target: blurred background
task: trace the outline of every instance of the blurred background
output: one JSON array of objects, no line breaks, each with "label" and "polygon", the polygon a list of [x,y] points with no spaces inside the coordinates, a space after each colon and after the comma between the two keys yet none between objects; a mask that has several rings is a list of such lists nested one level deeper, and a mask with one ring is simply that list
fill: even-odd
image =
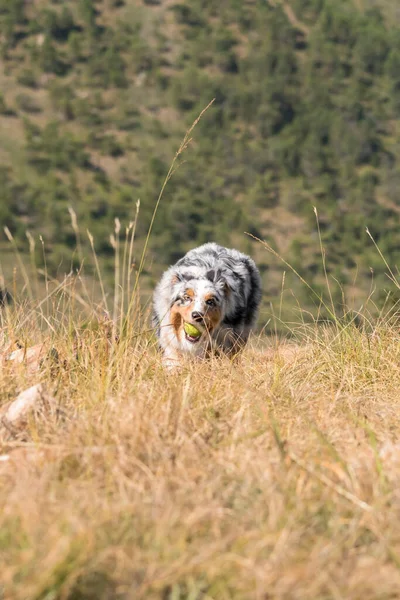
[{"label": "blurred background", "polygon": [[[337,307],[344,303],[358,308],[371,292],[378,311],[390,290],[389,304],[395,304],[399,294],[386,275],[387,268],[366,232],[367,227],[394,273],[400,257],[400,7],[396,0],[0,0],[0,263],[7,284],[20,270],[16,249],[29,272],[31,263],[58,279],[85,260],[85,275],[96,277],[86,229],[91,232],[106,284],[111,292],[114,285],[114,249],[110,239],[116,217],[120,218],[122,238],[140,200],[133,261],[138,261],[160,189],[183,136],[203,108],[216,98],[193,132],[193,141],[179,159],[180,165],[167,185],[155,220],[143,273],[142,291],[146,300],[163,269],[193,246],[209,241],[235,247],[254,256],[263,275],[265,295],[262,317],[265,323],[269,311],[290,320],[299,304],[313,315],[320,314],[316,297],[287,266],[244,232],[266,240],[325,300],[328,296],[321,252],[322,242],[332,297]],[[77,252],[77,231],[68,208],[76,212],[79,231]],[[314,206],[318,212],[320,236]]]}]

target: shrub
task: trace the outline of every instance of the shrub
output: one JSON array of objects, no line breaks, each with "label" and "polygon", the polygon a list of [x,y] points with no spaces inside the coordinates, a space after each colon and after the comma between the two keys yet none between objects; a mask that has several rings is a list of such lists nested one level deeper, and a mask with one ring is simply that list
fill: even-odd
[{"label": "shrub", "polygon": [[23,68],[19,73],[17,77],[18,83],[26,87],[34,89],[38,88],[38,75],[33,68]]},{"label": "shrub", "polygon": [[36,99],[27,94],[21,93],[17,95],[16,100],[17,108],[27,113],[33,114],[42,112],[42,106],[38,103]]}]

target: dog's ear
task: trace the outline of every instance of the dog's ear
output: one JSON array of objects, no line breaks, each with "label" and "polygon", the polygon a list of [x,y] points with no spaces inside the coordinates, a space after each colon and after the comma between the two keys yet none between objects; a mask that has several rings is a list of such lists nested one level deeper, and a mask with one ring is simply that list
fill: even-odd
[{"label": "dog's ear", "polygon": [[224,294],[227,298],[231,292],[231,288],[226,280],[224,282],[224,286],[223,291],[224,289]]},{"label": "dog's ear", "polygon": [[222,271],[221,269],[210,269],[206,274],[206,278],[213,283],[216,284],[220,283],[221,280],[223,276]]},{"label": "dog's ear", "polygon": [[206,274],[206,277],[209,281],[214,283],[216,280],[216,273],[214,269],[210,269]]},{"label": "dog's ear", "polygon": [[[212,280],[216,287],[218,287],[223,293],[226,296],[230,293],[231,289],[227,278],[225,273],[220,269],[219,269],[215,271],[210,271],[209,273],[213,272],[213,278]],[[207,272],[207,276],[208,278],[208,274]]]}]

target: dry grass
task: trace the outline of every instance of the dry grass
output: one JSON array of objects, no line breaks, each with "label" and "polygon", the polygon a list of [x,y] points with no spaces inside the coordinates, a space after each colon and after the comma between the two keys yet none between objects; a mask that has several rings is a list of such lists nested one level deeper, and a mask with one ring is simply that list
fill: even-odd
[{"label": "dry grass", "polygon": [[145,599],[398,598],[400,594],[400,499],[398,489],[400,466],[398,391],[400,386],[400,348],[396,328],[382,325],[372,335],[352,326],[338,333],[327,328],[309,329],[296,346],[264,347],[256,338],[236,365],[225,359],[187,365],[178,375],[164,372],[151,337],[146,333],[139,335],[134,322],[113,342],[109,323],[88,323],[75,316],[62,319],[58,313],[68,314],[65,297],[61,310],[55,293],[52,301],[53,313],[44,332],[30,320],[23,326],[26,307],[5,318],[3,352],[12,337],[58,349],[58,357],[43,361],[36,369],[3,361],[0,378],[2,404],[15,397],[18,391],[41,381],[56,397],[58,410],[31,419],[28,427],[16,436],[3,432],[0,467],[0,578],[5,599]]},{"label": "dry grass", "polygon": [[[20,431],[0,430],[0,598],[6,600],[141,600],[393,599],[400,597],[400,421],[398,403],[400,384],[400,347],[395,317],[372,321],[358,315],[358,328],[348,317],[337,321],[335,307],[327,308],[334,326],[299,326],[295,343],[277,346],[255,338],[236,363],[225,358],[186,364],[179,373],[166,373],[138,301],[140,276],[145,259],[144,249],[137,274],[131,271],[136,217],[124,234],[117,220],[112,243],[115,250],[115,290],[112,308],[101,285],[102,307],[92,303],[83,272],[58,284],[44,273],[44,283],[26,272],[22,259],[16,254],[27,297],[0,311],[0,410],[22,390],[39,383],[55,401],[50,410],[41,409]],[[39,344],[40,361],[20,362],[4,360],[18,343],[24,348]],[[77,237],[77,253],[82,258],[81,233],[71,210],[72,223]],[[190,135],[191,128],[176,155],[156,204]],[[46,289],[43,301],[36,300],[41,285]],[[101,282],[101,269],[94,254],[94,266]],[[33,243],[30,239],[34,271]]]}]

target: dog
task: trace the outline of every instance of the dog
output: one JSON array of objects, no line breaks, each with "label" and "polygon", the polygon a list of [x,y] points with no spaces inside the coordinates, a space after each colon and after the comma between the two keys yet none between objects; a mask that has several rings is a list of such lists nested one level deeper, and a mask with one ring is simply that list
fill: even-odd
[{"label": "dog", "polygon": [[153,323],[163,354],[163,362],[166,367],[179,366],[184,355],[205,358],[214,353],[224,353],[232,357],[245,346],[251,330],[255,324],[261,297],[261,280],[259,272],[253,260],[235,249],[228,249],[214,243],[207,243],[190,251],[174,265],[166,271],[155,289],[153,300]]}]

